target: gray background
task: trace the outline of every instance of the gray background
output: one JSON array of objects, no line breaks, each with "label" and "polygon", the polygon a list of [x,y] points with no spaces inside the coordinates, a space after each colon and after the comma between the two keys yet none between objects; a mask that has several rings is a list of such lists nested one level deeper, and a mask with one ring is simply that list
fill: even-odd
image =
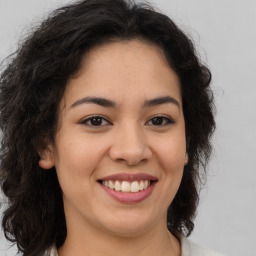
[{"label": "gray background", "polygon": [[[196,227],[191,237],[194,241],[232,256],[256,256],[255,248],[256,210],[256,191],[255,187],[256,173],[255,163],[256,155],[256,29],[256,0],[250,0],[164,0],[155,0],[154,5],[170,16],[187,32],[191,34],[203,60],[210,66],[213,74],[213,89],[215,94],[217,109],[216,119],[218,128],[213,140],[215,149],[211,163],[208,169],[208,180],[201,193],[201,201],[196,222]],[[26,35],[28,27],[41,21],[43,17],[53,9],[71,1],[63,0],[0,0],[0,60],[15,50],[20,37]],[[8,244],[0,233],[0,256],[15,255],[15,249],[7,250]]]}]

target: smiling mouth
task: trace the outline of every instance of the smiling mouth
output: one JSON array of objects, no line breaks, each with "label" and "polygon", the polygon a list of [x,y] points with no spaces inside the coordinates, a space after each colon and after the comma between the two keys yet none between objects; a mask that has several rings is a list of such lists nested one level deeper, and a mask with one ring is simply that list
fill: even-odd
[{"label": "smiling mouth", "polygon": [[105,187],[109,188],[113,190],[128,193],[136,193],[140,191],[146,190],[149,187],[154,183],[157,181],[155,180],[145,180],[135,181],[109,180],[100,180],[99,182]]}]

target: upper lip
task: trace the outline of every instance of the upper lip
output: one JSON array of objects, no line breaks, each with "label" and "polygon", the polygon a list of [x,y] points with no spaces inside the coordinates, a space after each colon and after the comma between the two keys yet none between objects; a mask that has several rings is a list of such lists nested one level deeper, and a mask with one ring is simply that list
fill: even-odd
[{"label": "upper lip", "polygon": [[156,177],[148,174],[142,173],[131,174],[129,173],[117,173],[119,174],[115,174],[103,177],[99,179],[100,181],[107,180],[113,180],[128,181],[133,182],[131,181],[136,181],[147,180],[154,181],[159,180]]}]

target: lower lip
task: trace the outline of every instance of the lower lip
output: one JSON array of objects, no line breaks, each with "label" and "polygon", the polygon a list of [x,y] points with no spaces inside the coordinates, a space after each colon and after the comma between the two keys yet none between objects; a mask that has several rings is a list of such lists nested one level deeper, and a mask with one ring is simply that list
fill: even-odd
[{"label": "lower lip", "polygon": [[125,192],[117,191],[113,189],[111,189],[100,184],[103,189],[114,199],[120,202],[125,203],[136,203],[144,200],[150,196],[155,186],[156,182],[153,182],[147,189],[137,192]]}]

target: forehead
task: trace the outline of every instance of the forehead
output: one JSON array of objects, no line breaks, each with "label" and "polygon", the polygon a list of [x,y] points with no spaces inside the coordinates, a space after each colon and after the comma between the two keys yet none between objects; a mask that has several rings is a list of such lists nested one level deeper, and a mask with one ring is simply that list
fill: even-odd
[{"label": "forehead", "polygon": [[92,49],[85,55],[80,69],[76,76],[69,80],[65,93],[65,97],[69,105],[79,97],[84,96],[98,96],[108,98],[122,102],[128,101],[129,99],[134,101],[139,98],[151,98],[171,94],[170,96],[176,96],[177,100],[181,100],[179,79],[175,72],[171,68],[162,49],[154,44],[138,40],[123,41],[113,42],[98,46]]}]

